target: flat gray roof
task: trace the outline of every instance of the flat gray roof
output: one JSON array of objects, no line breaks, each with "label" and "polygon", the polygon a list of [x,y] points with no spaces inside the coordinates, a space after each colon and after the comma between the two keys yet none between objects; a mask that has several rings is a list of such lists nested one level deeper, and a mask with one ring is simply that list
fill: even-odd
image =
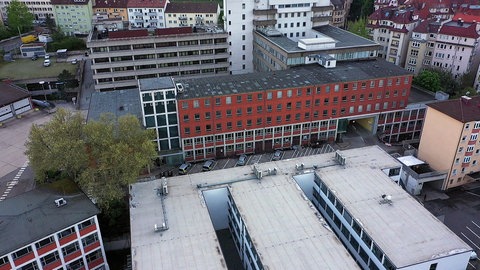
[{"label": "flat gray roof", "polygon": [[[45,188],[39,187],[33,190],[14,197],[8,198],[0,203],[0,244],[0,255],[6,254],[31,243],[40,240],[45,237],[79,222],[85,220],[98,214],[99,210],[84,193],[80,193],[68,196],[57,194],[52,191]],[[55,200],[63,197],[67,201],[66,205],[59,207],[55,206]]]},{"label": "flat gray roof", "polygon": [[132,89],[130,90],[120,90],[104,92],[94,92],[92,93],[87,117],[87,121],[93,120],[96,121],[100,120],[100,116],[105,113],[112,113],[116,119],[121,116],[131,114],[135,116],[141,120],[143,116],[142,115],[142,111],[139,90],[137,89]]},{"label": "flat gray roof", "polygon": [[165,89],[174,88],[175,86],[173,81],[171,77],[161,77],[157,78],[148,78],[139,80],[139,87],[140,91],[149,91],[154,90]]},{"label": "flat gray roof", "polygon": [[169,229],[162,232],[154,232],[155,223],[159,228],[165,220],[163,214],[161,200],[157,193],[156,189],[161,187],[161,179],[133,184],[130,191],[131,199],[130,209],[131,243],[133,269],[227,269],[217,237],[201,194],[193,183],[191,183],[189,177],[168,178],[169,193],[165,199],[165,204]]},{"label": "flat gray roof", "polygon": [[[289,166],[278,166],[281,168],[276,176],[265,176],[261,181],[255,180],[240,182],[231,185],[231,193],[239,212],[244,219],[251,238],[263,264],[266,269],[316,269],[320,267],[324,269],[361,269],[332,231],[324,226],[326,223],[311,202],[307,198],[289,173],[293,162],[287,162]],[[258,166],[264,171],[275,166],[271,163]]]},{"label": "flat gray roof", "polygon": [[[338,166],[322,168],[317,171],[320,178],[335,194],[337,198],[365,230],[397,268],[400,268],[441,257],[445,257],[458,253],[470,252],[471,248],[440,221],[428,211],[416,200],[388,177],[381,169],[386,168],[399,167],[400,163],[377,146],[373,146],[348,150],[340,152],[346,157],[346,164],[344,168]],[[380,204],[383,194],[392,196],[392,204]]]},{"label": "flat gray roof", "polygon": [[[379,44],[350,32],[347,31],[340,28],[329,25],[314,27],[313,30],[318,32],[335,40],[335,48],[331,48],[325,49],[326,51],[339,50],[350,48],[367,47],[371,47],[380,46]],[[255,32],[267,39],[274,44],[278,46],[288,53],[307,52],[309,51],[298,47],[298,42],[294,41],[287,37],[282,35],[280,36],[268,36],[259,31]],[[311,52],[317,52],[320,50],[315,50]]]},{"label": "flat gray roof", "polygon": [[337,62],[337,66],[331,69],[327,69],[317,64],[304,65],[286,70],[271,72],[258,72],[245,74],[216,76],[186,79],[179,77],[175,78],[175,82],[183,84],[184,90],[183,94],[177,96],[180,99],[184,99],[233,94],[279,89],[334,83],[339,83],[363,80],[367,80],[395,76],[400,76],[411,75],[411,73],[400,67],[379,58],[374,60],[367,60],[351,62]]}]

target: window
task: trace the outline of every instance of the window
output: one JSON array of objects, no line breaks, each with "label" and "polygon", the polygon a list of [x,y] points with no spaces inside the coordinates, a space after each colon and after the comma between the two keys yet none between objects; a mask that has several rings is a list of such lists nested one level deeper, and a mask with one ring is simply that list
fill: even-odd
[{"label": "window", "polygon": [[436,270],[437,268],[438,263],[434,263],[430,265],[429,270]]},{"label": "window", "polygon": [[478,138],[478,133],[474,134],[471,134],[470,139],[472,141],[479,139]]},{"label": "window", "polygon": [[205,119],[210,119],[211,117],[211,116],[210,112],[205,112]]},{"label": "window", "polygon": [[282,91],[277,91],[277,98],[280,99],[282,98]]},{"label": "window", "polygon": [[469,156],[465,157],[464,158],[463,163],[469,163],[471,159],[471,157]]},{"label": "window", "polygon": [[226,97],[226,104],[231,104],[231,97],[227,96],[229,97]]},{"label": "window", "polygon": [[236,99],[237,103],[241,103],[242,101],[242,95],[241,97],[240,95],[236,97]]},{"label": "window", "polygon": [[9,260],[7,256],[3,257],[1,257],[0,260],[0,266],[2,266],[9,263]]},{"label": "window", "polygon": [[195,108],[199,108],[199,100],[194,100],[193,103],[193,107]]},{"label": "window", "polygon": [[39,268],[36,261],[29,263],[21,267],[17,268],[19,270],[39,270]]},{"label": "window", "polygon": [[78,242],[74,242],[74,243],[68,245],[62,248],[62,252],[63,256],[67,256],[67,255],[72,253],[78,250],[79,250],[79,246]]},{"label": "window", "polygon": [[32,252],[32,248],[29,246],[12,253],[12,257],[14,260],[28,254],[28,253]]},{"label": "window", "polygon": [[59,239],[63,238],[72,234],[75,233],[75,229],[76,228],[73,227],[69,228],[61,232],[57,235]]},{"label": "window", "polygon": [[480,122],[475,122],[474,127],[474,129],[480,129]]},{"label": "window", "polygon": [[[55,241],[53,236],[51,236],[49,237],[44,239],[40,241],[39,241],[36,243],[35,244],[36,249],[39,249],[50,244],[50,243],[54,243]],[[1,261],[0,264],[1,266]]]},{"label": "window", "polygon": [[40,259],[42,266],[44,266],[56,261],[59,260],[59,253],[56,251],[45,256]]}]

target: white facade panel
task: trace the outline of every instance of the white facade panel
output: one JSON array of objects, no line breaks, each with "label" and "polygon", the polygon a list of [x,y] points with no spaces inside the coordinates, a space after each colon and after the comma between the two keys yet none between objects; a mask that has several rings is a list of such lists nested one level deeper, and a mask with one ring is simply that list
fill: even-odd
[{"label": "white facade panel", "polygon": [[5,120],[13,117],[13,113],[11,107],[12,106],[5,106],[0,108],[0,121],[4,121]]}]

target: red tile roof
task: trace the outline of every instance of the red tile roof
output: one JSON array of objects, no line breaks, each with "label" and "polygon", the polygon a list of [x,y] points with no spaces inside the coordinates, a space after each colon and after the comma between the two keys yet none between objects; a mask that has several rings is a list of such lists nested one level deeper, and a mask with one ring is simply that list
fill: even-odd
[{"label": "red tile roof", "polygon": [[475,22],[480,22],[480,13],[477,15],[461,13],[456,13],[453,18],[452,20],[456,21],[460,20],[458,19],[465,21],[463,22],[471,23]]},{"label": "red tile roof", "polygon": [[165,8],[166,2],[166,0],[128,0],[127,7],[130,8]]},{"label": "red tile roof", "polygon": [[476,39],[480,36],[479,35],[476,30],[476,24],[466,23],[460,23],[456,21],[452,21],[442,25],[439,31],[440,34],[463,37],[468,38],[472,38]]},{"label": "red tile roof", "polygon": [[92,7],[95,8],[126,8],[128,0],[98,0],[94,2],[96,4]]},{"label": "red tile roof", "polygon": [[390,8],[381,8],[373,12],[369,17],[369,19],[374,20],[388,20],[398,24],[409,24],[415,22],[413,18],[414,10],[413,8],[403,9],[394,8],[388,7]]},{"label": "red tile roof", "polygon": [[480,96],[475,96],[468,100],[466,100],[463,98],[452,100],[442,101],[428,104],[426,105],[445,114],[461,122],[465,123],[473,121],[480,121]]},{"label": "red tile roof", "polygon": [[217,3],[211,2],[174,2],[172,3],[168,3],[166,9],[165,8],[165,13],[217,13],[217,9],[219,9],[219,7]]},{"label": "red tile roof", "polygon": [[12,85],[4,82],[0,82],[0,107],[2,107],[23,99],[30,96],[29,92],[15,85]]},{"label": "red tile roof", "polygon": [[435,19],[427,19],[429,20],[424,20],[419,23],[419,25],[413,29],[413,32],[420,33],[438,33],[438,31],[440,27],[442,22],[440,21],[436,22],[438,21]]},{"label": "red tile roof", "polygon": [[146,29],[141,29],[137,30],[130,30],[112,31],[108,32],[108,38],[126,38],[139,37],[148,36],[148,30]]}]

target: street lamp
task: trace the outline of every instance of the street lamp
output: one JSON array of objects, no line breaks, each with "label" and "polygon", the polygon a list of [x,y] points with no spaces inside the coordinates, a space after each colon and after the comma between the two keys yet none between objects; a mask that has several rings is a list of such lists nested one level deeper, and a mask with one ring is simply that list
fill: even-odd
[{"label": "street lamp", "polygon": [[47,99],[46,95],[46,91],[44,87],[45,81],[40,81],[39,83],[42,87],[43,92],[44,96],[44,97],[45,102]]}]

